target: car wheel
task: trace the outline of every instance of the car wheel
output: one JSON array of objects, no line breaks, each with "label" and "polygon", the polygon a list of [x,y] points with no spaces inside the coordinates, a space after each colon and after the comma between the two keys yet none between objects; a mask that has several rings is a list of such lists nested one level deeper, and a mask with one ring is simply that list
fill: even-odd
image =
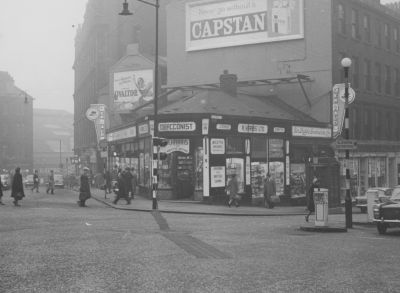
[{"label": "car wheel", "polygon": [[387,230],[387,224],[381,223],[377,223],[377,229],[380,235],[381,234],[385,234]]},{"label": "car wheel", "polygon": [[361,212],[362,213],[366,213],[367,212],[367,208],[366,207],[362,207],[360,208]]}]

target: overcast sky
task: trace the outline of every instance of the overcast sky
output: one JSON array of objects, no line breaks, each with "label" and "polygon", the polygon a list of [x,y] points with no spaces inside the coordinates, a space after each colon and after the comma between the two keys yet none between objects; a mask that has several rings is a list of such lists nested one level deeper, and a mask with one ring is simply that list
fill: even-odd
[{"label": "overcast sky", "polygon": [[[64,109],[73,112],[74,73],[72,69],[74,58],[74,42],[75,30],[73,26],[82,23],[87,0],[0,0],[0,71],[8,71],[15,81],[16,85],[27,92],[35,98],[34,108]],[[381,3],[389,3],[395,1],[389,0],[382,0]]]},{"label": "overcast sky", "polygon": [[74,73],[72,69],[74,58],[74,42],[75,30],[72,26],[83,22],[83,17],[87,0],[0,0],[0,71],[7,71],[14,78],[16,85],[35,98],[34,108],[42,108],[63,109],[73,112],[73,107]]}]

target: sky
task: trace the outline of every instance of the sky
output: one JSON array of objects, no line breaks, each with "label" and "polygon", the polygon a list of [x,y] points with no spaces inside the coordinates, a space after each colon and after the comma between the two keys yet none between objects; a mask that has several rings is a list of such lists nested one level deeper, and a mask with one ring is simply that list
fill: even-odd
[{"label": "sky", "polygon": [[[0,71],[7,71],[14,79],[16,85],[34,98],[34,108],[63,109],[73,113],[74,74],[72,67],[74,60],[74,39],[77,24],[82,24],[87,0],[0,0]],[[393,0],[381,0],[383,4],[393,2]]]},{"label": "sky", "polygon": [[63,109],[73,113],[74,73],[72,69],[74,58],[74,40],[76,29],[76,25],[82,23],[87,0],[0,0],[0,71],[7,71],[14,79],[16,86],[25,91],[34,98],[34,108]]}]

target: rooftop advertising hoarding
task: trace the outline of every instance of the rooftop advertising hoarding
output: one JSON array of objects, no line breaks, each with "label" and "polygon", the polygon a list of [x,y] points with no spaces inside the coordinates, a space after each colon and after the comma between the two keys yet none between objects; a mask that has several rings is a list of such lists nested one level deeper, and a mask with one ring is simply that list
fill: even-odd
[{"label": "rooftop advertising hoarding", "polygon": [[212,0],[210,1],[202,1],[190,2],[186,4],[186,51],[191,51],[215,48],[235,46],[250,44],[263,43],[304,38],[304,21],[303,0]]},{"label": "rooftop advertising hoarding", "polygon": [[148,102],[153,100],[154,96],[153,70],[149,69],[144,70],[130,71],[115,72],[113,76],[113,93],[114,105],[117,111],[133,110],[138,107]]}]

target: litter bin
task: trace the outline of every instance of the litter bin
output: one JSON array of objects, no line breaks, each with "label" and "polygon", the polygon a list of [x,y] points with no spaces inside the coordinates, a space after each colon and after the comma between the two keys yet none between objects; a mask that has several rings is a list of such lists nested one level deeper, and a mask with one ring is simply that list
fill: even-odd
[{"label": "litter bin", "polygon": [[314,198],[315,210],[315,226],[327,226],[328,224],[328,189],[319,188],[315,188],[313,194]]},{"label": "litter bin", "polygon": [[374,218],[373,208],[377,203],[377,201],[379,197],[378,191],[376,190],[368,190],[366,194],[367,198],[367,218],[368,222],[372,222]]}]

